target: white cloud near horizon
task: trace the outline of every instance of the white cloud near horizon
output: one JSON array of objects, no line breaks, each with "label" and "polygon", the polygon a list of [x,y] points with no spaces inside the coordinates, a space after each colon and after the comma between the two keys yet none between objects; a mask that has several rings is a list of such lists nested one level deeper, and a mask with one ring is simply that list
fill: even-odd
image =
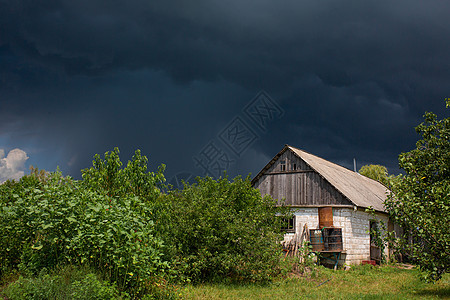
[{"label": "white cloud near horizon", "polygon": [[5,158],[5,150],[0,148],[0,184],[7,180],[10,179],[18,180],[24,175],[25,163],[28,159],[26,152],[18,148],[11,150]]}]

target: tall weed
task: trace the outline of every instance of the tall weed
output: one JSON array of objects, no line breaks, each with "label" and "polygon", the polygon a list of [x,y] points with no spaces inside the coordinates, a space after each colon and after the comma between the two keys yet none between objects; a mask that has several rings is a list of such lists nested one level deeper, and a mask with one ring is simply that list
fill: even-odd
[{"label": "tall weed", "polygon": [[37,299],[41,300],[50,299],[112,299],[120,299],[119,292],[117,288],[102,280],[94,273],[85,268],[77,268],[69,265],[62,268],[58,268],[50,274],[43,272],[38,276],[34,278],[25,278],[21,277],[16,281],[12,283],[3,290],[3,294],[10,299],[14,300],[17,299]]}]

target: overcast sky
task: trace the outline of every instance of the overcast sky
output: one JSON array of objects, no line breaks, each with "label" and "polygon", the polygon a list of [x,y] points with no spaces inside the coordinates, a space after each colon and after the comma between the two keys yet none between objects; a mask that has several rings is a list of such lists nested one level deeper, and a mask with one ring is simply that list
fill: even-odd
[{"label": "overcast sky", "polygon": [[50,171],[59,166],[64,173],[80,179],[80,170],[90,166],[94,155],[119,147],[123,161],[129,160],[136,148],[148,157],[153,171],[160,164],[166,164],[166,177],[201,175],[207,170],[214,176],[225,167],[231,175],[257,173],[286,143],[350,168],[355,157],[359,168],[365,164],[383,164],[393,173],[398,173],[397,154],[413,149],[418,138],[413,128],[419,124],[425,111],[433,111],[441,118],[449,115],[443,100],[450,95],[450,1],[420,0],[396,1],[300,1],[164,1],[132,0],[126,1],[0,0],[0,179],[20,177],[30,164]]}]

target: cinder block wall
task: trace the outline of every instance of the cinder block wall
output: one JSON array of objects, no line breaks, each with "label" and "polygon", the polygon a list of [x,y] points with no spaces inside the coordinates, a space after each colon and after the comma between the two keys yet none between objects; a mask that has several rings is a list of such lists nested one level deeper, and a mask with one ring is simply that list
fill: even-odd
[{"label": "cinder block wall", "polygon": [[[387,227],[388,216],[377,212],[375,216],[374,216],[361,209],[356,210],[349,208],[333,208],[333,226],[342,228],[343,240],[343,250],[344,250],[339,263],[341,265],[345,264],[349,265],[354,264],[359,264],[364,260],[370,260],[370,237],[369,233],[370,221],[374,219],[385,222]],[[307,224],[308,229],[315,229],[319,227],[318,208],[294,208],[295,222],[295,230],[298,235],[302,233],[304,224]],[[295,234],[285,234],[285,240],[291,239]],[[385,249],[385,254],[388,255],[388,249]]]}]

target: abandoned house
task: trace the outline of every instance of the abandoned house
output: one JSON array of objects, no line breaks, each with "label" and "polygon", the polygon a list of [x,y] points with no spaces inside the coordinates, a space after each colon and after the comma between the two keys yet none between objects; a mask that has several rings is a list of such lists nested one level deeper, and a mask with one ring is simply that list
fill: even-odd
[{"label": "abandoned house", "polygon": [[[381,252],[374,242],[374,238],[369,229],[378,227],[381,220],[389,230],[394,230],[394,225],[389,220],[383,204],[388,192],[385,186],[378,182],[346,168],[296,148],[287,145],[252,179],[252,185],[260,190],[262,195],[267,194],[291,207],[294,217],[285,221],[285,241],[296,239],[306,233],[314,251],[320,252],[337,266],[345,264],[359,264],[364,261],[379,262],[381,258]],[[366,212],[366,208],[373,208],[375,213]],[[385,248],[385,254],[389,256],[389,251]]]}]

